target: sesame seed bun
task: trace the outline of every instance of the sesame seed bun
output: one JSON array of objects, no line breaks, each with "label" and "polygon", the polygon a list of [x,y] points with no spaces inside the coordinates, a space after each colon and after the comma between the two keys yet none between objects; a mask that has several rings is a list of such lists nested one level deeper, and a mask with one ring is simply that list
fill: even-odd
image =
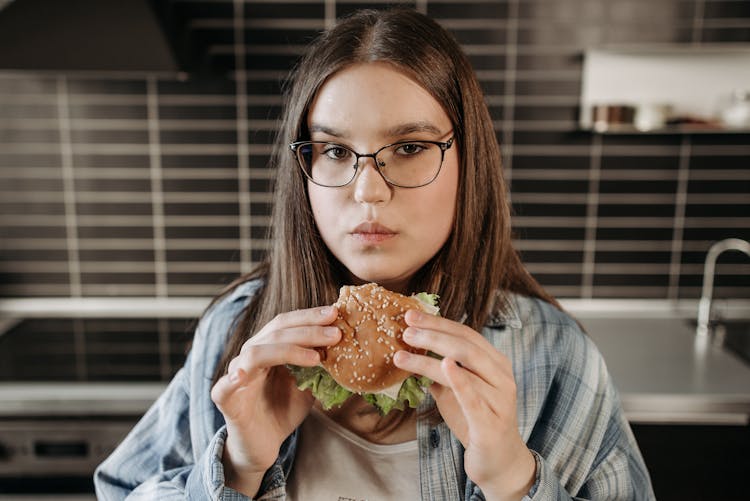
[{"label": "sesame seed bun", "polygon": [[402,338],[403,331],[407,326],[404,320],[405,312],[411,309],[426,311],[424,303],[415,298],[402,295],[388,290],[374,283],[370,283],[359,286],[345,286],[340,289],[339,300],[333,305],[339,310],[338,319],[332,324],[342,330],[342,339],[335,345],[321,350],[321,364],[336,382],[345,388],[356,393],[376,393],[403,381],[412,374],[394,367],[393,356],[400,349],[414,353],[425,354],[426,350],[414,348],[404,342]]}]

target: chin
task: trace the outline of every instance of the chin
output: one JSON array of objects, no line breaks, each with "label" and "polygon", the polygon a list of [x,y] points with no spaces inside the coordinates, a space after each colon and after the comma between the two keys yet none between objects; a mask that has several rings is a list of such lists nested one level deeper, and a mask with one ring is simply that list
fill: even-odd
[{"label": "chin", "polygon": [[378,249],[372,249],[365,251],[347,249],[347,252],[334,254],[354,282],[361,284],[373,282],[395,291],[402,291],[407,285],[412,276],[417,272],[424,263],[415,263],[412,256],[407,256],[412,259],[405,259],[404,252],[383,252]]},{"label": "chin", "polygon": [[371,266],[367,267],[355,265],[347,268],[355,281],[361,284],[373,282],[383,286],[394,291],[399,291],[403,290],[411,277],[413,273],[405,270],[401,271],[394,266],[376,267]]}]

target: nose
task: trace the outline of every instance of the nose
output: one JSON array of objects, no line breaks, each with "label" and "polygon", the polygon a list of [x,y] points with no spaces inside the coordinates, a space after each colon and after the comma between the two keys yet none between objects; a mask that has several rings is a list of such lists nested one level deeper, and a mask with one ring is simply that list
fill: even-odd
[{"label": "nose", "polygon": [[392,189],[376,167],[374,158],[360,158],[358,170],[354,184],[354,198],[356,202],[370,204],[381,204],[387,202],[392,195]]}]

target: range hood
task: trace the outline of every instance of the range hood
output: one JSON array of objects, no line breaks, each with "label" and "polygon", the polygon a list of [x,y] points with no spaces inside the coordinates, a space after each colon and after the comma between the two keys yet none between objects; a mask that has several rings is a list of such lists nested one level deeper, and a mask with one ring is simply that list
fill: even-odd
[{"label": "range hood", "polygon": [[155,72],[178,73],[180,68],[154,9],[148,0],[0,0],[0,70]]}]

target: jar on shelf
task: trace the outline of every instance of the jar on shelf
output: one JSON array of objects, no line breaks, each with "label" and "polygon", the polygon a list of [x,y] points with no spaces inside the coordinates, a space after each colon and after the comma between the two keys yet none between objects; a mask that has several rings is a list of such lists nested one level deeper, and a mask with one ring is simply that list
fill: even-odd
[{"label": "jar on shelf", "polygon": [[742,89],[737,89],[732,94],[730,99],[720,112],[721,123],[728,128],[750,128],[750,90]]}]

